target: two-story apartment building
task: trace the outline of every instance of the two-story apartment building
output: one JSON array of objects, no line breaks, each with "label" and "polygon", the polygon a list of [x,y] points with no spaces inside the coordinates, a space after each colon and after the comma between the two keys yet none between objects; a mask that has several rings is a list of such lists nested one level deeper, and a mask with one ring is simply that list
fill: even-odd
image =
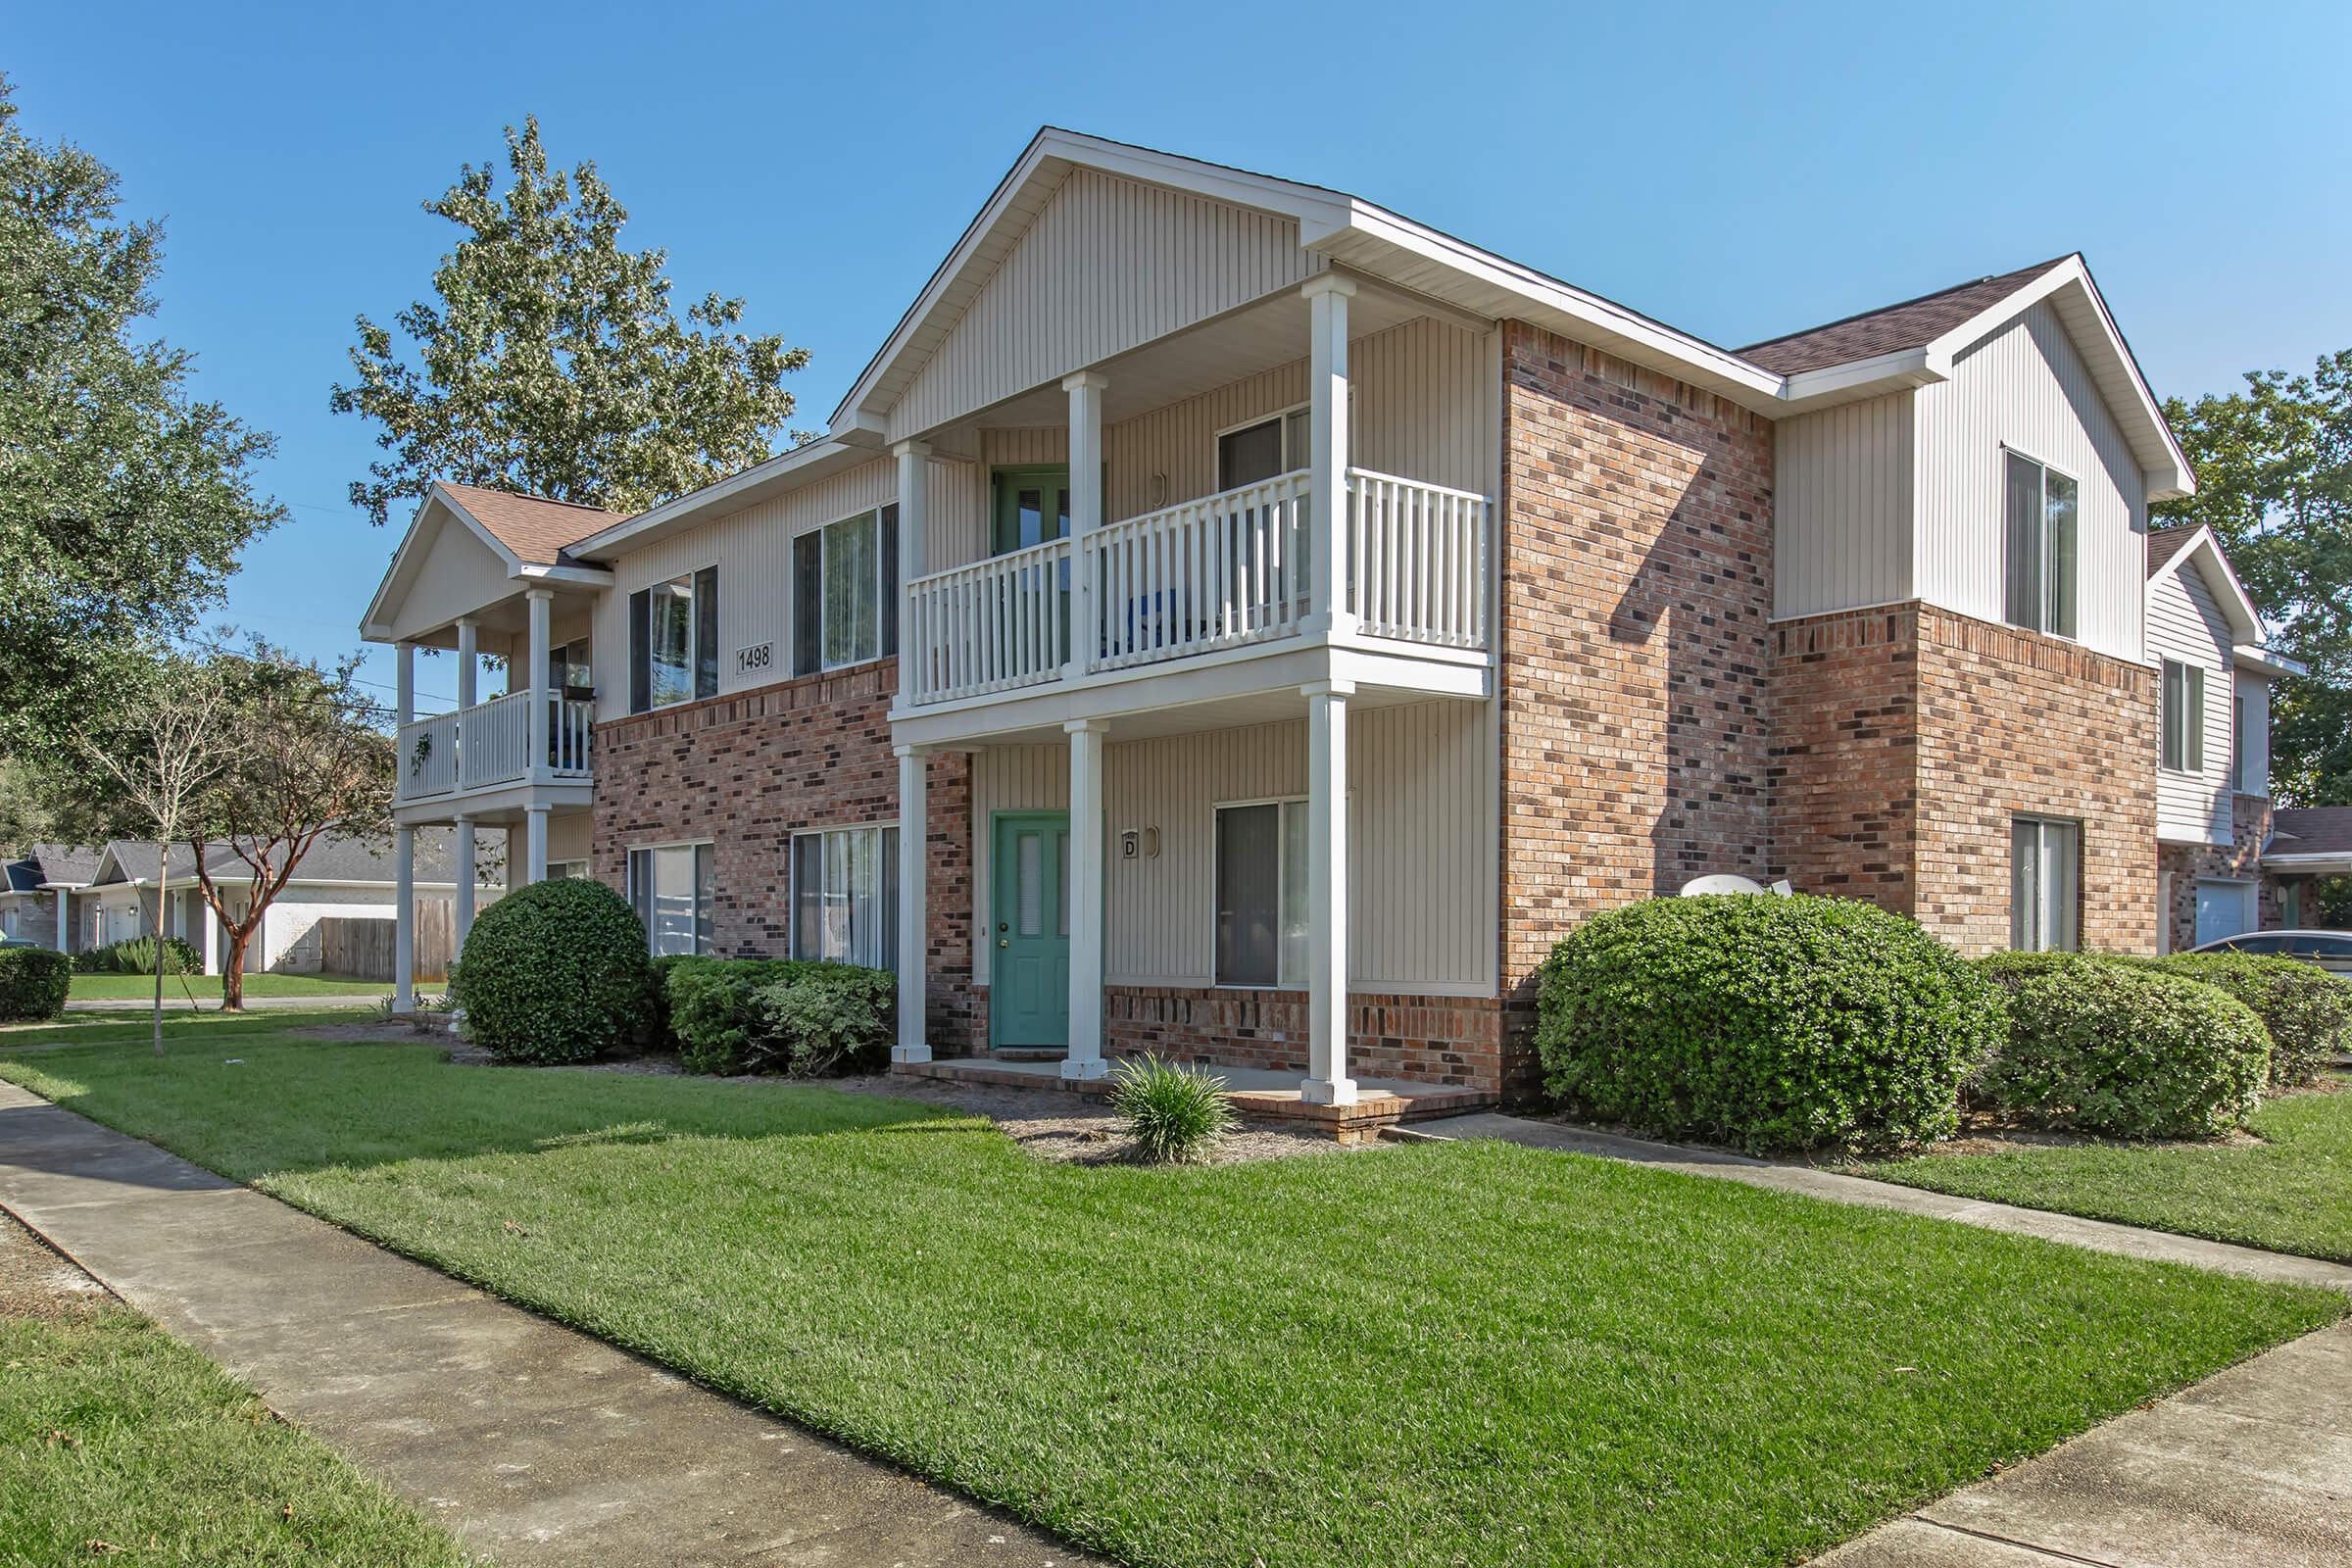
[{"label": "two-story apartment building", "polygon": [[[2154,950],[2158,939],[2158,670],[2147,648],[2147,509],[2194,480],[2079,256],[1733,353],[1348,194],[1051,129],[1026,149],[811,443],[633,517],[446,484],[424,501],[363,627],[402,650],[400,823],[456,825],[522,829],[522,877],[584,871],[626,892],[661,951],[783,954],[891,965],[902,979],[900,1061],[986,1052],[1054,1054],[1080,1080],[1130,1049],[1298,1071],[1306,1101],[1348,1104],[1360,1074],[1504,1090],[1528,1081],[1533,971],[1556,939],[1591,912],[1727,871],[1887,903],[1969,949],[2068,943]],[[458,711],[409,717],[416,648],[458,653]],[[477,654],[507,658],[510,695],[476,702]]]}]

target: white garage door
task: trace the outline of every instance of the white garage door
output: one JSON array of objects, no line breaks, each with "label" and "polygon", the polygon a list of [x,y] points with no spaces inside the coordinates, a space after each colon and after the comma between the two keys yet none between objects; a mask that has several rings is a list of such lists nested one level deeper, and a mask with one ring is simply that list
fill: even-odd
[{"label": "white garage door", "polygon": [[2252,930],[2256,927],[2254,896],[2255,884],[2245,882],[2208,881],[2198,883],[2196,903],[2196,942],[2200,945]]}]

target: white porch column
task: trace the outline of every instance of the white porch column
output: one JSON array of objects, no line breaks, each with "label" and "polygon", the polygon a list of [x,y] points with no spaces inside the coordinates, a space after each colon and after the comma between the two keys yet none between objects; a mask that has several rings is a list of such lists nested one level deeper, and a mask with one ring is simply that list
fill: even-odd
[{"label": "white porch column", "polygon": [[542,804],[530,804],[525,806],[526,823],[524,881],[527,886],[547,880],[549,806]]},{"label": "white porch column", "polygon": [[[919,748],[898,746],[900,809],[897,956],[897,1043],[892,1054],[893,1062],[917,1063],[931,1061],[933,1054],[927,1042],[927,754]],[[902,541],[905,536],[905,514],[902,510]]]},{"label": "white porch column", "polygon": [[1348,518],[1346,472],[1349,463],[1348,330],[1348,301],[1356,286],[1345,277],[1326,272],[1308,280],[1301,288],[1310,307],[1310,487],[1306,527],[1310,581],[1307,626],[1343,637],[1355,629],[1346,591]]},{"label": "white porch column", "polygon": [[461,710],[474,705],[476,701],[477,665],[477,627],[472,617],[462,617],[457,621],[458,647],[457,705]]},{"label": "white porch column", "polygon": [[405,1012],[414,1010],[415,905],[414,882],[414,829],[404,826],[395,828],[396,935],[394,1010]]},{"label": "white porch column", "polygon": [[407,642],[396,643],[396,663],[395,700],[393,720],[396,726],[405,726],[415,718],[415,645]]},{"label": "white porch column", "polygon": [[1348,943],[1347,707],[1352,683],[1335,681],[1302,687],[1308,699],[1308,800],[1307,807],[1308,950],[1307,960],[1309,1075],[1301,1084],[1301,1098],[1308,1102],[1346,1106],[1357,1101],[1356,1086],[1347,1073]]},{"label": "white porch column", "polygon": [[1089,370],[1067,376],[1062,383],[1068,397],[1068,473],[1074,603],[1071,619],[1072,657],[1079,670],[1091,669],[1100,650],[1098,593],[1088,536],[1103,524],[1103,402],[1109,380],[1101,372]]},{"label": "white porch column", "polygon": [[203,900],[200,895],[198,902],[200,913],[202,938],[202,974],[209,976],[219,975],[221,967],[220,918],[209,901]]},{"label": "white porch column", "polygon": [[1068,910],[1070,930],[1068,1019],[1068,1050],[1060,1072],[1064,1079],[1096,1079],[1108,1071],[1102,1054],[1102,1014],[1103,956],[1103,830],[1102,759],[1106,723],[1097,720],[1072,720],[1064,724],[1070,739]]},{"label": "white porch column", "polygon": [[[916,688],[906,671],[925,655],[928,629],[916,623],[906,586],[928,572],[927,529],[930,445],[917,441],[903,441],[892,448],[897,461],[897,488],[899,512],[897,578],[898,588],[900,695],[902,703]],[[909,840],[902,838],[902,855]]]},{"label": "white porch column", "polygon": [[56,948],[59,953],[72,954],[72,894],[70,890],[62,887],[57,890],[57,909]]},{"label": "white porch column", "polygon": [[527,776],[535,782],[546,779],[549,769],[550,728],[550,691],[547,684],[552,642],[551,625],[553,590],[536,588],[526,591],[528,624],[529,693]]},{"label": "white porch column", "polygon": [[475,914],[476,846],[475,828],[469,815],[456,815],[454,819],[456,858],[454,906],[455,945],[457,953],[461,956]]}]

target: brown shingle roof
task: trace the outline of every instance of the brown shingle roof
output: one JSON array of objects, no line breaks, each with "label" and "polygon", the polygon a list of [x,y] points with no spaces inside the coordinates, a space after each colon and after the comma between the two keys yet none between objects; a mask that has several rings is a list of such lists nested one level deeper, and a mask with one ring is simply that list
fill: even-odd
[{"label": "brown shingle roof", "polygon": [[622,514],[592,507],[522,494],[444,481],[438,481],[468,514],[524,563],[547,565],[561,564],[566,547],[622,519]]},{"label": "brown shingle roof", "polygon": [[2281,854],[2324,854],[2352,853],[2352,807],[2279,808],[2274,813],[2275,838],[2272,848]]},{"label": "brown shingle roof", "polygon": [[2067,259],[2058,258],[2005,274],[1990,276],[1739,349],[1741,357],[1779,374],[1788,375],[1867,359],[1884,354],[1923,347],[2019,289]]},{"label": "brown shingle roof", "polygon": [[2172,527],[2151,529],[2147,535],[2147,575],[2152,578],[2183,548],[2193,539],[2199,530],[2198,525],[2180,525]]}]

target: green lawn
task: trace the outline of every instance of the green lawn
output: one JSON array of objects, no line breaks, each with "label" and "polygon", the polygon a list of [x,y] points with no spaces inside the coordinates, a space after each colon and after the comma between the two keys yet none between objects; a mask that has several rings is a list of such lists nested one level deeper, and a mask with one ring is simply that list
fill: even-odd
[{"label": "green lawn", "polygon": [[2265,1141],[2258,1147],[2142,1147],[2114,1143],[2034,1148],[1989,1154],[1934,1153],[1875,1165],[1868,1173],[1885,1180],[1958,1195],[2109,1220],[2352,1263],[2352,1077],[2338,1077],[2329,1091],[2300,1093],[2269,1102],[2253,1118],[2250,1129]]},{"label": "green lawn", "polygon": [[[391,994],[390,982],[317,975],[251,973],[244,978],[247,997],[323,997],[346,996],[372,998]],[[154,996],[154,976],[145,975],[76,973],[72,976],[70,1001],[149,1000]],[[184,1005],[190,993],[205,1006],[218,1005],[221,995],[221,982],[219,976],[165,976],[165,1002]],[[438,983],[419,988],[438,992]]]},{"label": "green lawn", "polygon": [[[354,1004],[323,1001],[318,1008],[274,1008],[262,1011],[230,1013],[166,1010],[164,1027],[167,1051],[179,1044],[198,1044],[230,1037],[265,1036],[283,1038],[290,1028],[331,1023],[350,1023],[369,1016],[367,1008]],[[133,1010],[69,1013],[56,1020],[0,1024],[0,1055],[12,1048],[59,1044],[95,1045],[129,1043],[148,1044],[152,1033],[152,1013]]]},{"label": "green lawn", "polygon": [[1034,1161],[988,1126],[921,1105],[802,1087],[451,1066],[432,1045],[302,1045],[244,1038],[235,1053],[72,1050],[0,1057],[1,1074],[485,1286],[1137,1564],[1783,1564],[2272,1344],[2341,1316],[2342,1298],[1620,1164],[1470,1142],[1201,1169],[1084,1168]]},{"label": "green lawn", "polygon": [[347,1568],[452,1568],[475,1559],[306,1434],[277,1421],[257,1398],[211,1362],[122,1305],[106,1304],[49,1317],[0,1315],[0,1565],[50,1565],[83,1561],[235,1568],[245,1565],[343,1565]]}]

